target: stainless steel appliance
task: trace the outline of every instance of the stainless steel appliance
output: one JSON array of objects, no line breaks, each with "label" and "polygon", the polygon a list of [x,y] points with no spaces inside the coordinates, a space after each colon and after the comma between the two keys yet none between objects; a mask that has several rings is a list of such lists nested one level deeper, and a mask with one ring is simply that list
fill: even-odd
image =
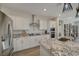
[{"label": "stainless steel appliance", "polygon": [[55,38],[55,28],[51,28],[50,30],[51,34],[51,38]]},{"label": "stainless steel appliance", "polygon": [[13,49],[13,43],[12,39],[13,41],[12,35],[13,37],[12,32],[12,20],[6,15],[2,12],[0,12],[1,18],[2,16],[1,21],[1,22],[0,26],[1,24],[0,29],[0,34],[1,32],[0,39],[0,46],[1,44],[0,49],[1,54],[0,55],[4,56],[11,55],[12,55]]}]

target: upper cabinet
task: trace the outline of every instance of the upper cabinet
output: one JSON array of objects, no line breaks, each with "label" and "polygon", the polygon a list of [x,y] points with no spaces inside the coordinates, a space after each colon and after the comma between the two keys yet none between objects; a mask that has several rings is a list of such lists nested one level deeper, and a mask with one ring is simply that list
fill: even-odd
[{"label": "upper cabinet", "polygon": [[31,23],[31,19],[32,19],[31,15],[26,15],[26,17],[20,16],[14,16],[12,17],[13,21],[13,29],[16,30],[29,30],[30,29],[29,24]]},{"label": "upper cabinet", "polygon": [[48,24],[47,20],[42,20],[41,18],[40,23],[40,30],[47,30]]},{"label": "upper cabinet", "polygon": [[[15,15],[17,14],[11,16],[11,17],[13,21],[13,29],[16,30],[27,30],[32,31],[32,30],[36,31],[41,30],[46,30],[48,25],[48,20],[47,22],[48,18],[46,17],[34,15],[34,17],[32,17],[32,14],[28,14],[22,15],[24,14],[20,15]],[[33,18],[34,18],[34,19],[33,20]],[[31,24],[32,24],[32,25],[31,26]]]},{"label": "upper cabinet", "polygon": [[55,29],[56,25],[56,21],[50,20],[49,23],[49,27],[52,28],[54,27]]}]

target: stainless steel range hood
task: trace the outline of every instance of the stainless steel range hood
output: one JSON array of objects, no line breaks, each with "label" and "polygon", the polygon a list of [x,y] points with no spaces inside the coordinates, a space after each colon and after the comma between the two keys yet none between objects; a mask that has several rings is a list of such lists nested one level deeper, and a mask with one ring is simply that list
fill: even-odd
[{"label": "stainless steel range hood", "polygon": [[39,26],[39,24],[33,21],[35,21],[35,15],[32,15],[32,23],[30,23],[30,26],[35,26],[33,27],[38,26]]}]

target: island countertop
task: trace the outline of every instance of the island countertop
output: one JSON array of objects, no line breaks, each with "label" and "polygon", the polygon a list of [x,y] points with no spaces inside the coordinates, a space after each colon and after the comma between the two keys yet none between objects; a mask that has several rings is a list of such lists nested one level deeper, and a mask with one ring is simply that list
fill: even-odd
[{"label": "island countertop", "polygon": [[54,40],[50,41],[46,40],[47,41],[41,41],[40,44],[42,46],[51,53],[52,56],[78,56],[79,54],[79,43],[77,43],[73,41],[61,42],[63,41]]}]

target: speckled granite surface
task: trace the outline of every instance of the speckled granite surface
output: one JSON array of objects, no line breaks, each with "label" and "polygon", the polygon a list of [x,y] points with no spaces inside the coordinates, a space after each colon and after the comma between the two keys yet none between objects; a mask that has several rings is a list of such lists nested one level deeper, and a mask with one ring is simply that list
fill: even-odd
[{"label": "speckled granite surface", "polygon": [[43,43],[48,41],[45,41],[43,42],[42,40],[41,44],[45,47],[49,47],[48,46],[50,47],[46,49],[51,49],[51,52],[52,56],[79,56],[79,43],[73,42],[75,41],[70,41],[64,42],[56,40],[52,40],[52,42],[51,46],[45,43],[45,44]]},{"label": "speckled granite surface", "polygon": [[79,54],[79,43],[77,43],[73,41],[62,42],[57,40],[53,41],[52,42],[52,55],[63,56],[78,56]]}]

